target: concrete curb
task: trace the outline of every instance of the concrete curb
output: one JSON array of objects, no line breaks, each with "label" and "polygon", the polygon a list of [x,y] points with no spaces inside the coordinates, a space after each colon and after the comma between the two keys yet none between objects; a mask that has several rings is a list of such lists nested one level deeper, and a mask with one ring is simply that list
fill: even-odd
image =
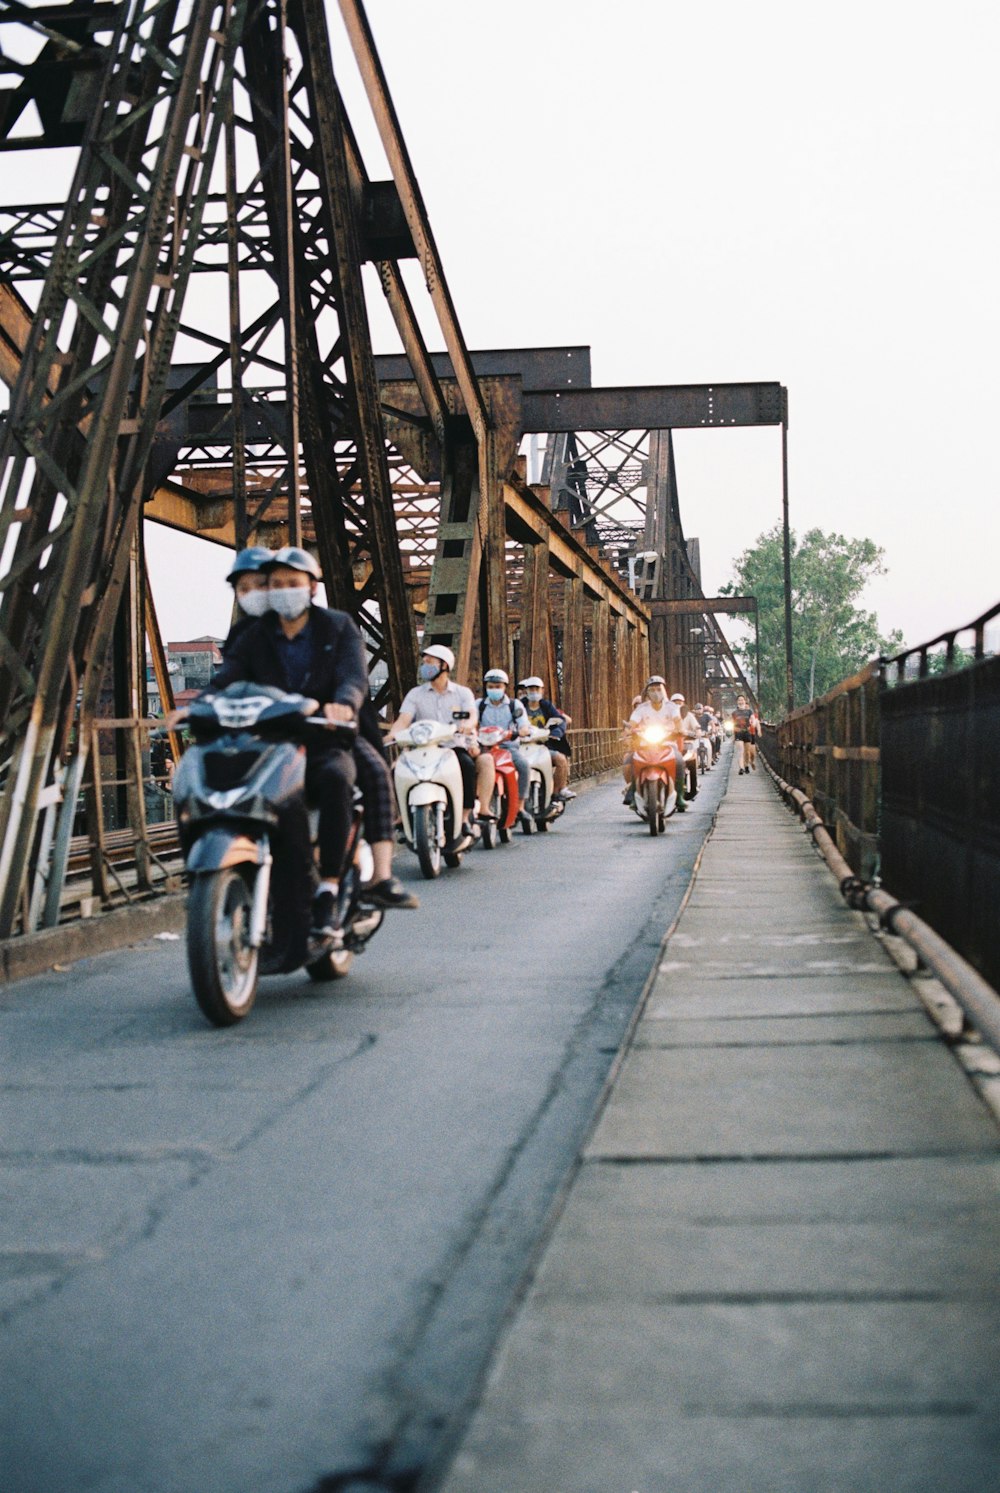
[{"label": "concrete curb", "polygon": [[68,964],[144,941],[162,932],[180,933],[183,929],[186,905],[186,893],[171,893],[58,927],[42,930],[26,937],[17,937],[0,942],[0,985],[42,974],[57,964]]}]

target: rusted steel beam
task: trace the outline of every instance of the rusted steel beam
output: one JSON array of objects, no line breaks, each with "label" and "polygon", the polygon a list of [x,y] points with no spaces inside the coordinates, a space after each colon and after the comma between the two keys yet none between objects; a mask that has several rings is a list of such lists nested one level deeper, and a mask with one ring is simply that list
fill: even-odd
[{"label": "rusted steel beam", "polygon": [[504,483],[503,495],[508,518],[508,530],[514,538],[534,536],[536,541],[546,535],[550,553],[550,563],[563,574],[582,579],[592,595],[608,602],[613,611],[627,613],[644,632],[648,625],[648,612],[646,607],[611,568],[600,563],[576,535],[558,520],[531,488],[519,483]]},{"label": "rusted steel beam", "polygon": [[[590,347],[585,345],[571,347],[471,350],[467,353],[477,378],[496,376],[518,376],[524,390],[550,390],[556,388],[589,388],[591,384]],[[401,354],[380,354],[375,357],[376,372],[380,382],[404,381],[412,377],[407,357]],[[429,354],[434,375],[440,379],[454,379],[456,375],[451,357],[442,351]]]},{"label": "rusted steel beam", "polygon": [[363,5],[357,0],[340,0],[340,8],[372,110],[375,121],[403,207],[427,286],[476,438],[480,441],[489,424],[487,411],[461,330],[420,191]]},{"label": "rusted steel beam", "polygon": [[525,432],[551,432],[601,430],[668,430],[680,428],[721,428],[739,426],[780,425],[787,408],[787,392],[778,382],[705,385],[612,387],[581,389],[525,390],[523,428]]},{"label": "rusted steel beam", "polygon": [[652,616],[691,616],[712,613],[736,614],[757,612],[758,606],[756,596],[736,596],[734,597],[696,597],[676,600],[660,599],[653,600],[646,603]]}]

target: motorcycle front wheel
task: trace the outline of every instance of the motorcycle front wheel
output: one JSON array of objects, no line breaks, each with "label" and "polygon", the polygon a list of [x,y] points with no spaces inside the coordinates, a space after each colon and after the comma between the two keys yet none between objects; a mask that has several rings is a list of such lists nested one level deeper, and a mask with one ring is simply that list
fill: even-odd
[{"label": "motorcycle front wheel", "polygon": [[427,879],[435,879],[440,875],[441,865],[441,849],[437,839],[435,810],[433,805],[422,804],[415,807],[413,814],[413,832],[415,849],[423,876]]},{"label": "motorcycle front wheel", "polygon": [[231,867],[195,876],[189,895],[187,914],[187,950],[190,978],[198,1005],[209,1021],[220,1027],[235,1024],[249,1013],[255,1001],[258,972],[258,952],[249,945],[252,902],[251,888],[238,868]]},{"label": "motorcycle front wheel", "polygon": [[659,787],[656,779],[648,779],[643,785],[642,789],[645,813],[650,834],[656,837],[660,828],[660,818]]}]

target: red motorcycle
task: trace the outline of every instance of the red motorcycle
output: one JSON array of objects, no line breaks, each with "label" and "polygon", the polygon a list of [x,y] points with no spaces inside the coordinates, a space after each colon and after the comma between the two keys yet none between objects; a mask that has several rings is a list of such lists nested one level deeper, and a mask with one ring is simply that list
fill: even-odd
[{"label": "red motorcycle", "polygon": [[508,843],[520,809],[517,772],[511,753],[503,744],[507,734],[501,727],[482,727],[477,735],[481,748],[489,751],[494,758],[496,777],[492,798],[487,808],[489,816],[480,820],[481,838],[484,849],[493,849],[498,842]]},{"label": "red motorcycle", "polygon": [[677,759],[671,735],[666,727],[654,721],[645,721],[633,734],[633,756],[632,760],[634,795],[632,806],[639,817],[648,824],[650,834],[654,836],[664,831],[666,818],[673,814],[677,805],[676,777]]}]

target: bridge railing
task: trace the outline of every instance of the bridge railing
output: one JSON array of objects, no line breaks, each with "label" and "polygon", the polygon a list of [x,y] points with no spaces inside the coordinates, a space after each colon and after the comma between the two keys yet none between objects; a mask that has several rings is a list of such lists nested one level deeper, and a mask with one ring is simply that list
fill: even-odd
[{"label": "bridge railing", "polygon": [[573,781],[620,768],[625,751],[620,728],[571,728],[565,733],[572,752],[570,777]]},{"label": "bridge railing", "polygon": [[852,870],[864,881],[879,880],[899,900],[908,904],[995,986],[1000,986],[1000,655],[988,648],[987,632],[1000,627],[1000,604],[972,623],[886,660],[879,660],[764,733],[764,754],[782,777],[812,800]]}]

